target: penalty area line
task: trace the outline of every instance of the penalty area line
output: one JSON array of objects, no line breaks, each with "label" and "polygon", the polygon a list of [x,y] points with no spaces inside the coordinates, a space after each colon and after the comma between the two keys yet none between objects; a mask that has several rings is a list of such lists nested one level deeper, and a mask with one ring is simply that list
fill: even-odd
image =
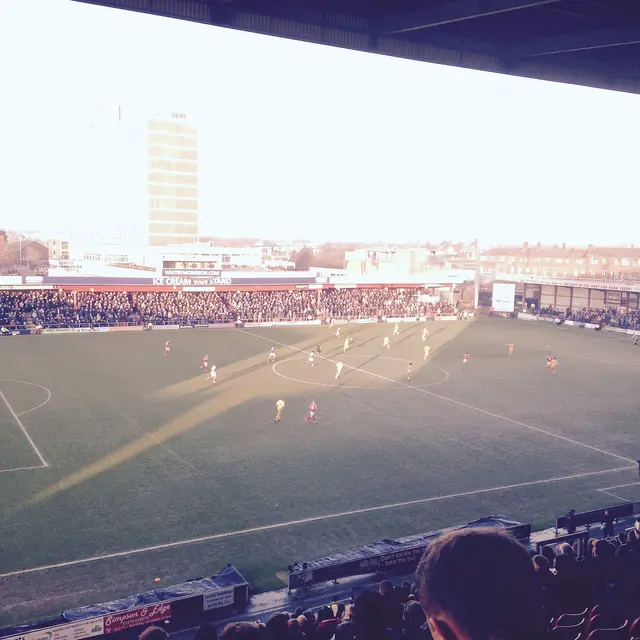
[{"label": "penalty area line", "polygon": [[20,418],[8,401],[1,389],[0,391],[0,398],[5,404],[18,426],[29,443],[40,461],[42,467],[47,467],[49,466],[30,435],[29,435]]},{"label": "penalty area line", "polygon": [[358,515],[455,499],[480,495],[515,489],[560,482],[607,474],[635,468],[635,465],[599,471],[589,472],[487,488],[467,491],[376,506],[304,518],[273,524],[264,525],[177,541],[85,558],[8,572],[0,574],[0,579],[21,576],[50,570],[66,568],[118,558],[171,549],[201,543],[232,538],[250,534],[267,532],[291,527],[335,520]]}]

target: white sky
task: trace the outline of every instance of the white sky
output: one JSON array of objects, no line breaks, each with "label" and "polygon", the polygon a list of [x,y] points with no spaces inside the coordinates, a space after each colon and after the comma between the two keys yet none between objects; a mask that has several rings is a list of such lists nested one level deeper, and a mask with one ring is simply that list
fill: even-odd
[{"label": "white sky", "polygon": [[480,238],[484,244],[530,241],[609,244],[623,242],[640,244],[637,198],[640,97],[495,75],[340,50],[60,0],[0,0],[0,120],[0,226],[24,229],[103,228],[108,220],[129,217],[144,225],[146,176],[131,169],[139,139],[141,155],[146,152],[144,130],[130,127],[125,162],[121,145],[106,143],[99,162],[88,151],[88,125],[100,104],[122,105],[124,111],[151,115],[158,110],[183,111],[198,125],[201,229],[202,234],[396,242]]}]

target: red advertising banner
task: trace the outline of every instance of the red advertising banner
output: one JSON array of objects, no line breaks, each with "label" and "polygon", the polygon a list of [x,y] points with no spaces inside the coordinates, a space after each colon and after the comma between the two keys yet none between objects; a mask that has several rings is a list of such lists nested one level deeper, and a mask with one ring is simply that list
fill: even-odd
[{"label": "red advertising banner", "polygon": [[128,629],[170,619],[171,615],[171,603],[154,603],[146,606],[109,615],[104,617],[104,633],[109,634],[116,633]]}]

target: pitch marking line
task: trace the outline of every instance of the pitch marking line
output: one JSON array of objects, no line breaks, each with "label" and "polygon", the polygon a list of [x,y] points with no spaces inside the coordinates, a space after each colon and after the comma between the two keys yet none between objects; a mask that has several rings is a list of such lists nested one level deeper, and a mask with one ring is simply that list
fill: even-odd
[{"label": "pitch marking line", "polygon": [[31,466],[15,468],[5,469],[0,469],[0,473],[4,473],[20,471],[27,470],[32,470],[45,468],[45,466],[43,465],[39,465],[37,466]]},{"label": "pitch marking line", "polygon": [[[332,383],[324,383],[300,379],[284,375],[277,370],[278,366],[285,363],[295,361],[302,361],[305,357],[293,357],[275,362],[272,366],[273,372],[281,378],[297,383],[331,388],[350,389],[369,391],[376,390],[387,391],[394,387],[389,386],[371,387],[366,387],[340,384],[337,380]],[[412,387],[408,387],[409,389],[418,388],[424,388],[445,383],[449,379],[450,375],[445,369],[428,363],[427,366],[438,370],[444,373],[444,377],[438,381]],[[377,357],[370,355],[353,355],[343,354],[341,358],[359,358],[363,359]],[[409,361],[404,359],[380,356],[376,356],[380,359],[407,363]]]},{"label": "pitch marking line", "polygon": [[[430,391],[362,369],[346,364],[344,366],[349,368],[386,381],[444,401],[512,424],[576,445],[604,455],[610,456],[636,465],[636,461],[631,459],[575,440],[522,422],[448,397],[440,395]],[[271,343],[279,345],[302,353],[306,353],[305,351],[296,347],[282,343],[242,329],[237,329],[241,332]],[[337,363],[337,361],[332,359],[321,356],[319,357],[330,362]]]},{"label": "pitch marking line", "polygon": [[623,498],[612,492],[612,490],[622,488],[640,486],[640,482],[633,482],[619,485],[611,486],[600,489],[597,490],[600,492],[606,494],[615,498],[623,502],[629,502],[629,499]]},{"label": "pitch marking line", "polygon": [[635,468],[635,463],[632,467],[626,466],[606,470],[582,473],[559,477],[500,486],[477,490],[466,491],[450,494],[346,511],[298,519],[274,524],[264,525],[177,541],[69,561],[8,572],[0,574],[0,579],[25,575],[55,569],[64,568],[133,555],[169,549],[205,542],[231,538],[250,534],[283,529],[289,527],[334,520],[351,516],[405,507],[426,504],[434,502],[474,496],[527,487],[608,474]]},{"label": "pitch marking line", "polygon": [[0,390],[0,398],[5,404],[14,419],[39,459],[42,467],[47,467],[49,466],[24,426],[18,415],[8,401],[1,389]]}]

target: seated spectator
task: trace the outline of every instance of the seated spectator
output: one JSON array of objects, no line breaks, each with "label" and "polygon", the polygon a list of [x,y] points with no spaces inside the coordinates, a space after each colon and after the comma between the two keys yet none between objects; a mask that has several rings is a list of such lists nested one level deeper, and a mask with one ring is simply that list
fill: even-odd
[{"label": "seated spectator", "polygon": [[[257,623],[245,622],[237,622],[233,623],[230,623],[225,626],[219,637],[219,640],[261,640],[262,635],[261,628]],[[152,639],[143,639],[146,640],[161,640],[154,638]]]},{"label": "seated spectator", "polygon": [[462,530],[446,533],[428,546],[417,570],[420,598],[433,637],[437,640],[532,640],[542,637],[546,625],[542,605],[542,591],[528,552],[512,537],[498,530],[481,528]]},{"label": "seated spectator", "polygon": [[415,601],[410,601],[404,606],[402,630],[402,636],[403,640],[432,640],[432,636],[428,628],[425,614],[419,602]]},{"label": "seated spectator", "polygon": [[385,626],[390,629],[395,629],[400,628],[401,624],[403,611],[402,604],[399,600],[392,583],[388,580],[382,580],[379,586],[379,593],[382,597],[382,605],[384,610],[385,622]]},{"label": "seated spectator", "polygon": [[168,640],[169,637],[166,631],[160,627],[156,626],[150,626],[143,631],[140,635],[138,640]]},{"label": "seated spectator", "polygon": [[194,640],[218,640],[218,635],[216,629],[214,625],[210,623],[203,623],[199,628],[194,637]]}]

